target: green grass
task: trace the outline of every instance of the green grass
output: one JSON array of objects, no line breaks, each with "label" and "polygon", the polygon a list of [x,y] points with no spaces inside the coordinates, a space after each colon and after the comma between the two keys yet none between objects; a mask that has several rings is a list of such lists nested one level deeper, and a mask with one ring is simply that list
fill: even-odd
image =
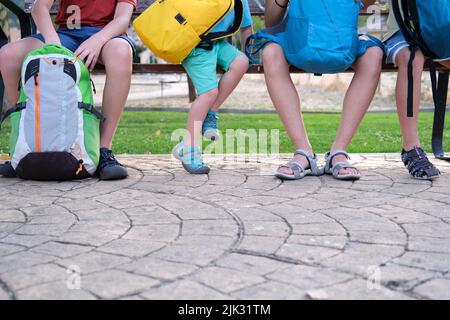
[{"label": "green grass", "polygon": [[[114,151],[119,154],[125,153],[132,154],[145,154],[149,153],[158,154],[170,153],[175,142],[171,141],[172,132],[177,129],[185,128],[187,113],[157,112],[125,112],[114,142]],[[397,117],[395,113],[384,113],[380,114],[368,114],[348,151],[355,153],[370,153],[399,152],[401,148],[401,137]],[[256,115],[238,114],[222,114],[220,120],[220,126],[223,131],[227,129],[280,129],[280,152],[291,153],[293,148],[285,131],[277,115],[273,114]],[[306,114],[304,117],[311,141],[317,153],[324,153],[329,149],[337,130],[340,118],[340,114]],[[429,152],[433,117],[433,113],[422,113],[420,120],[420,134],[422,142]],[[8,153],[9,123],[6,122],[0,135],[0,153]],[[450,150],[450,130],[446,130],[446,150]],[[449,120],[446,128],[450,127]]]}]

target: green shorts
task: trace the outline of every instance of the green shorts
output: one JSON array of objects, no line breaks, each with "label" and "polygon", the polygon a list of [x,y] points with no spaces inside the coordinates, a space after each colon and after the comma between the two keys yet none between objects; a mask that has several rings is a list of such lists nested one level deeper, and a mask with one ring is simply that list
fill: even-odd
[{"label": "green shorts", "polygon": [[200,95],[218,87],[217,70],[217,66],[221,67],[224,71],[228,71],[232,62],[239,56],[244,54],[225,40],[220,40],[215,42],[212,50],[207,50],[199,48],[195,48],[183,62],[182,64],[194,84],[198,95]]}]

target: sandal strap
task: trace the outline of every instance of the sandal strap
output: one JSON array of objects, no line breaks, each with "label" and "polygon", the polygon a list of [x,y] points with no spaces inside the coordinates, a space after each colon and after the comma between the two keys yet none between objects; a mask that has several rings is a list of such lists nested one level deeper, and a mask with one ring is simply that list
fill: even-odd
[{"label": "sandal strap", "polygon": [[201,150],[197,147],[194,147],[190,148],[183,148],[183,155],[182,162],[185,163],[190,163],[197,166],[201,166],[203,165],[202,154]]},{"label": "sandal strap", "polygon": [[334,174],[337,175],[339,175],[339,171],[343,170],[344,169],[353,169],[359,172],[357,173],[360,173],[360,171],[353,165],[347,162],[339,162],[335,164],[332,169]]},{"label": "sandal strap", "polygon": [[279,169],[282,168],[286,168],[290,169],[293,173],[295,178],[297,178],[297,179],[301,177],[303,172],[305,172],[305,169],[303,165],[302,164],[295,161],[291,161],[286,164],[280,166]]},{"label": "sandal strap", "polygon": [[300,155],[306,157],[309,163],[310,169],[313,175],[319,175],[322,173],[317,163],[318,160],[316,154],[312,155],[307,151],[299,149],[301,150],[295,150],[294,156]]},{"label": "sandal strap", "polygon": [[344,150],[335,150],[335,151],[327,153],[327,154],[326,158],[331,160],[336,156],[341,155],[345,156],[348,160],[351,160],[350,156],[348,152]]},{"label": "sandal strap", "polygon": [[325,166],[325,171],[328,172],[332,170],[336,165],[336,163],[333,167],[332,162],[335,156],[341,155],[345,156],[348,160],[352,160],[351,159],[347,151],[343,150],[336,150],[331,152],[328,152],[325,156],[326,163]]}]

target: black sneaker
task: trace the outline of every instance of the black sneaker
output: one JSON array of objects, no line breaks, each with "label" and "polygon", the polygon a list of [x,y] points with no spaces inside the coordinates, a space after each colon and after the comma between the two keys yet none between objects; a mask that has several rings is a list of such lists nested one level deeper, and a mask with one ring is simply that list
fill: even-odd
[{"label": "black sneaker", "polygon": [[7,162],[3,164],[0,164],[0,175],[5,177],[8,178],[12,178],[16,177],[16,173],[10,162]]},{"label": "black sneaker", "polygon": [[410,174],[416,179],[423,180],[433,180],[437,178],[441,175],[440,171],[430,162],[425,152],[420,147],[416,147],[409,151],[402,150],[402,158],[403,162],[408,169]]},{"label": "black sneaker", "polygon": [[112,151],[106,148],[100,148],[100,158],[99,165],[97,171],[98,177],[99,175],[100,180],[115,180],[124,179],[128,177],[128,173],[127,169],[118,162],[112,152]]}]

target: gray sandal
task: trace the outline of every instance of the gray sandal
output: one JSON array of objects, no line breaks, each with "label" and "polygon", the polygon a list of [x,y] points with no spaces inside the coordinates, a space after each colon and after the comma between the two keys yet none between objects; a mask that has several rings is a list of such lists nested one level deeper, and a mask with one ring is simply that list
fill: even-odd
[{"label": "gray sandal", "polygon": [[[353,165],[348,162],[339,162],[332,165],[332,161],[335,156],[341,155],[345,156],[349,160],[351,160],[349,155],[346,151],[342,150],[335,150],[337,151],[327,153],[325,157],[326,164],[324,170],[325,173],[331,175],[336,179],[340,180],[353,181],[361,179],[361,174],[357,168]],[[343,175],[338,173],[342,170],[346,170],[351,169],[357,170],[358,174],[347,174]]]},{"label": "gray sandal", "polygon": [[311,175],[315,176],[319,176],[323,174],[323,170],[320,169],[317,164],[317,159],[316,155],[312,156],[307,151],[301,150],[297,150],[293,156],[300,155],[306,157],[309,163],[310,167],[309,169],[305,169],[303,165],[297,161],[293,160],[284,165],[280,166],[279,169],[286,168],[290,169],[294,173],[290,175],[278,172],[274,175],[278,178],[284,180],[298,180],[302,179],[307,176]]}]

